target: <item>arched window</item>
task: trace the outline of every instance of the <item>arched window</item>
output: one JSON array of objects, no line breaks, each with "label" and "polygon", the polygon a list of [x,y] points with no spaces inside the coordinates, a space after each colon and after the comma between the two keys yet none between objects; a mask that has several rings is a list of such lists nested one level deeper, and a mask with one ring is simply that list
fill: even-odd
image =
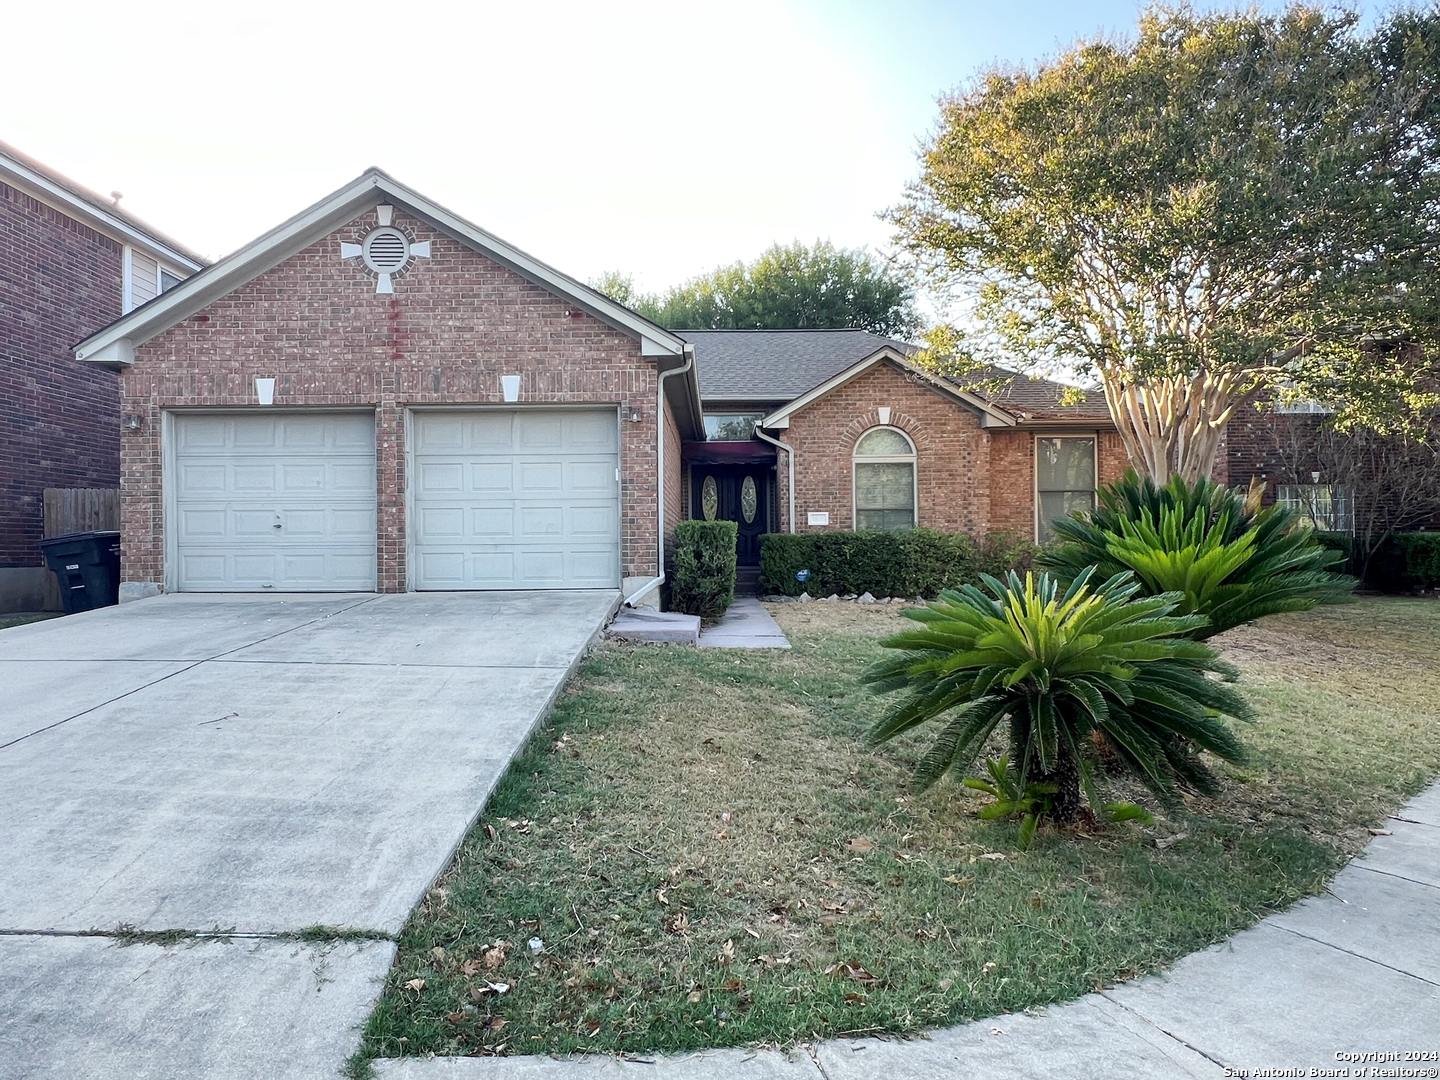
[{"label": "arched window", "polygon": [[876,427],[864,433],[856,443],[853,456],[855,527],[859,529],[909,529],[916,527],[916,453],[913,443],[901,430],[891,427]]}]

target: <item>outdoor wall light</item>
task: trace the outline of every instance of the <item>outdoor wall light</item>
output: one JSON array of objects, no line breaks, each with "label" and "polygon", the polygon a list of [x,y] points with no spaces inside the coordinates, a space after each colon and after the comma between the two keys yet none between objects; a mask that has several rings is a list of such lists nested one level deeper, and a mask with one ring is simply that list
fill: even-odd
[{"label": "outdoor wall light", "polygon": [[642,419],[641,411],[637,408],[631,407],[623,410],[623,418],[628,421],[634,423],[639,423]]},{"label": "outdoor wall light", "polygon": [[273,405],[274,400],[275,378],[256,377],[255,382],[255,387],[258,403],[263,406]]},{"label": "outdoor wall light", "polygon": [[131,431],[139,431],[143,426],[143,418],[137,415],[126,415],[122,421],[122,428]]},{"label": "outdoor wall light", "polygon": [[503,398],[504,402],[517,402],[519,398],[521,375],[502,375],[501,379]]}]

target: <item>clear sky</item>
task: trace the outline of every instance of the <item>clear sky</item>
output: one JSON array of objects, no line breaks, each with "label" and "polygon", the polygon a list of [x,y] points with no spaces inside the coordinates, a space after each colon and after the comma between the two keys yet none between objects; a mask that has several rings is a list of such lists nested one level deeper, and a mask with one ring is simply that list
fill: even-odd
[{"label": "clear sky", "polygon": [[915,149],[935,119],[935,97],[994,62],[1031,63],[1080,36],[1129,31],[1141,5],[1125,0],[725,0],[719,3],[488,0],[323,4],[300,0],[164,3],[129,2],[9,4],[0,23],[8,78],[0,103],[0,138],[100,192],[123,191],[125,207],[209,257],[223,256],[375,164],[470,220],[582,280],[612,269],[633,274],[641,288],[659,289],[719,264],[753,257],[772,242],[827,238],[839,245],[886,249],[889,228],[875,217],[916,173]]}]

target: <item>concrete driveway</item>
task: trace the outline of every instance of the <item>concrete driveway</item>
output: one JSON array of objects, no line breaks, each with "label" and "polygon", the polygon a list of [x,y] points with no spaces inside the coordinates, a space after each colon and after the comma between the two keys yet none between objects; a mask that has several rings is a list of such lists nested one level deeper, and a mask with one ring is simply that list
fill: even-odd
[{"label": "concrete driveway", "polygon": [[[169,596],[0,632],[0,1077],[317,1077],[333,1075],[350,1052],[393,956],[393,944],[341,931],[395,932],[451,855],[494,785],[619,599],[608,591],[337,596]],[[226,931],[230,936],[175,945],[120,944],[116,931]],[[296,931],[329,928],[296,941]]]}]

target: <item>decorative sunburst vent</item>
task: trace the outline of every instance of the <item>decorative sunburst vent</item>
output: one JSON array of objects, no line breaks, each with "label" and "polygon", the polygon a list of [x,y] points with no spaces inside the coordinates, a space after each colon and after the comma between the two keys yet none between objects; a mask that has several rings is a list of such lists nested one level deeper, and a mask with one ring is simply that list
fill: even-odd
[{"label": "decorative sunburst vent", "polygon": [[367,269],[376,275],[376,294],[390,294],[394,292],[393,277],[403,271],[412,258],[430,258],[430,242],[412,242],[406,234],[392,225],[394,207],[383,205],[377,207],[377,227],[367,234],[361,243],[341,242],[341,259],[360,258]]}]

